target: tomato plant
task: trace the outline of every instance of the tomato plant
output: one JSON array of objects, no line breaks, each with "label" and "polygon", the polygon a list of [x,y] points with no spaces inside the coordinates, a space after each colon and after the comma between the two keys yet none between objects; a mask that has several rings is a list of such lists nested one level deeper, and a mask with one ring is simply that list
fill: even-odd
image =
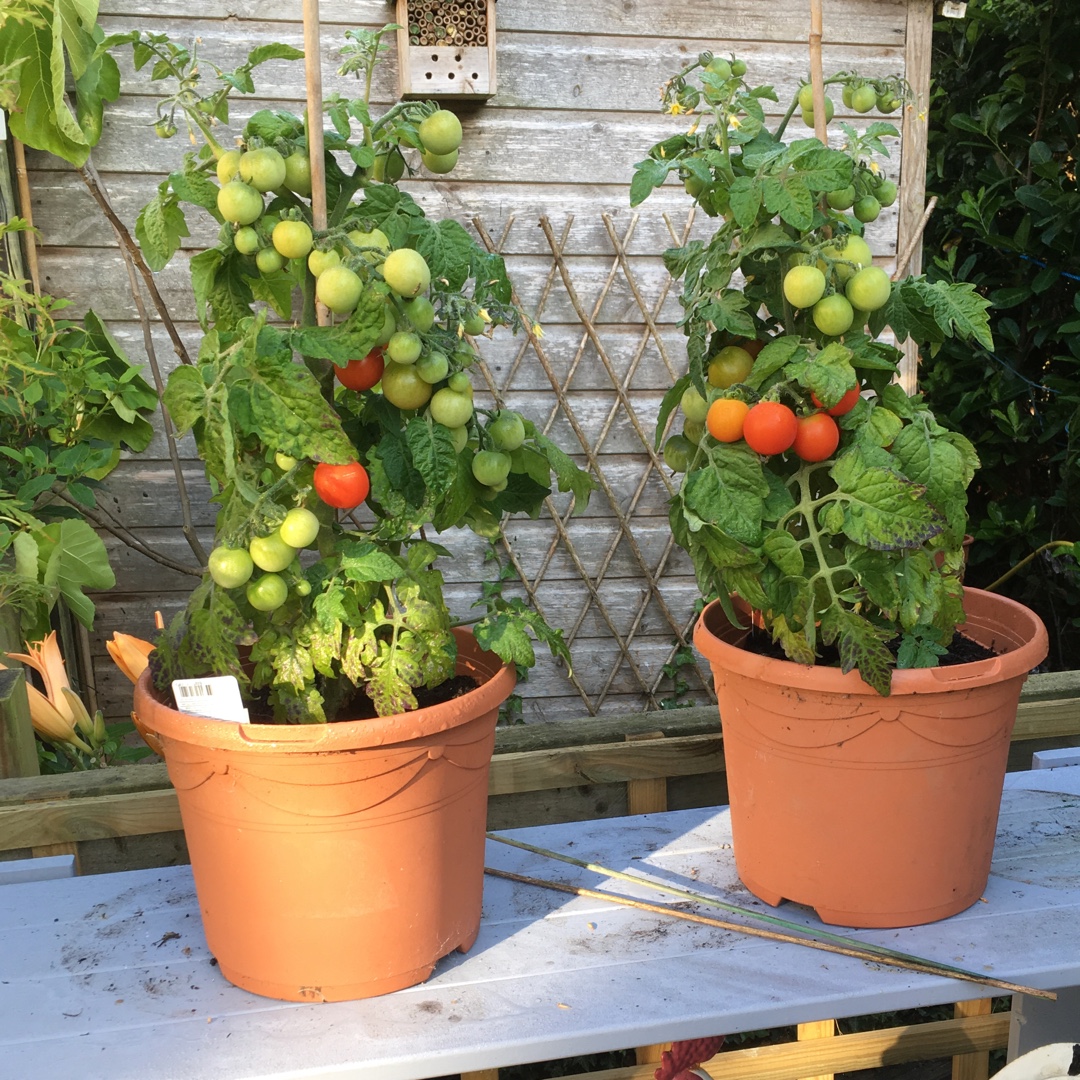
[{"label": "tomato plant", "polygon": [[350,510],[360,505],[368,496],[370,489],[370,481],[367,471],[361,463],[354,462],[342,465],[319,463],[314,470],[314,487],[319,498],[328,505],[340,509]]},{"label": "tomato plant", "polygon": [[[902,354],[894,343],[911,338],[930,355],[957,336],[981,350],[992,348],[985,299],[968,283],[931,282],[920,275],[891,282],[863,238],[863,229],[897,193],[880,166],[898,129],[883,120],[843,128],[827,143],[791,127],[799,108],[812,124],[813,92],[809,83],[800,86],[775,127],[761,106],[776,90],[746,82],[733,63],[701,53],[663,84],[663,106],[678,127],[650,148],[631,181],[631,205],[636,206],[674,176],[716,222],[712,234],[664,252],[664,263],[680,282],[687,365],[663,396],[655,427],[658,447],[677,408],[685,414],[684,439],[703,412],[709,434],[687,460],[687,470],[672,498],[668,518],[675,541],[689,553],[701,589],[726,601],[733,594],[761,613],[765,628],[789,658],[808,665],[819,661],[822,643],[838,647],[844,669],[855,669],[881,694],[889,693],[895,658],[885,640],[930,632],[946,641],[963,615],[959,577],[966,491],[978,461],[970,442],[942,427],[920,395],[908,395],[896,378]],[[912,98],[903,79],[842,72],[823,79],[853,112]],[[686,445],[669,440],[671,459],[681,466]]]},{"label": "tomato plant", "polygon": [[382,349],[376,348],[364,357],[350,360],[344,367],[335,365],[334,369],[335,375],[339,382],[347,388],[359,392],[370,390],[380,381],[384,368],[384,358]]},{"label": "tomato plant", "polygon": [[[511,411],[475,418],[471,369],[479,358],[468,337],[532,325],[517,305],[502,257],[480,246],[457,221],[433,221],[397,180],[422,168],[439,175],[455,165],[463,134],[455,113],[425,101],[402,101],[379,113],[370,96],[384,37],[392,29],[348,31],[341,67],[362,97],[334,93],[310,122],[326,132],[324,162],[309,159],[308,119],[279,108],[244,108],[243,130],[227,132],[230,93],[251,90],[259,64],[301,57],[291,45],[259,46],[232,73],[159,35],[132,33],[113,37],[135,49],[135,69],[172,88],[165,120],[178,113],[199,147],[167,172],[144,216],[140,243],[155,269],[167,265],[185,235],[212,235],[192,214],[215,217],[217,244],[190,260],[195,307],[204,335],[196,364],[177,364],[165,393],[179,433],[192,433],[219,503],[211,574],[229,587],[199,587],[159,645],[159,689],[191,672],[192,657],[206,657],[272,710],[278,722],[331,720],[362,688],[381,716],[417,708],[417,690],[453,676],[457,643],[438,564],[445,552],[430,537],[463,527],[493,538],[507,512],[537,514],[556,484],[581,509],[594,485],[548,435]],[[473,633],[503,659],[529,665],[534,639],[568,661],[566,645],[535,610],[502,593],[489,593]],[[362,506],[359,516],[330,513]],[[326,182],[313,192],[312,173]],[[325,194],[325,217],[315,209]]]}]

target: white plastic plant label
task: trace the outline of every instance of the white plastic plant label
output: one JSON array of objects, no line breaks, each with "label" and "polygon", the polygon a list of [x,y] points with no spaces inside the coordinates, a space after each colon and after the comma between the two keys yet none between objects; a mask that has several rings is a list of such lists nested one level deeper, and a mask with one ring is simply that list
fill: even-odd
[{"label": "white plastic plant label", "polygon": [[243,704],[237,679],[233,676],[216,676],[203,678],[176,680],[172,681],[172,688],[179,712],[204,718],[244,723],[250,723],[248,711]]}]

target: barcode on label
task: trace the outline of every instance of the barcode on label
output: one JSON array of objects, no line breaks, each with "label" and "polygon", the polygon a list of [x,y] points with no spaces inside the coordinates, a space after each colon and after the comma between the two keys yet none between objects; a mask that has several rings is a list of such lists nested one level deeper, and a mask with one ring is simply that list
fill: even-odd
[{"label": "barcode on label", "polygon": [[180,696],[185,697],[191,697],[212,696],[215,692],[213,685],[206,683],[178,682],[176,688]]}]

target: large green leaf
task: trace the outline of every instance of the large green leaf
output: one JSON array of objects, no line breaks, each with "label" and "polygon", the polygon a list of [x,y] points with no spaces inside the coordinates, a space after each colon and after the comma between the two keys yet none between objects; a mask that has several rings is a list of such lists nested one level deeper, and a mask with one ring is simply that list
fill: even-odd
[{"label": "large green leaf", "polygon": [[73,613],[86,627],[93,627],[94,605],[84,593],[83,589],[102,590],[113,588],[115,580],[104,544],[87,522],[81,519],[67,519],[48,524],[37,534],[39,563],[42,579],[47,586],[58,588]]},{"label": "large green leaf", "polygon": [[[115,100],[119,92],[119,73],[115,62],[109,54],[95,55],[101,34],[97,26],[98,0],[40,0],[38,10],[43,26],[8,19],[0,32],[0,65],[18,65],[18,98],[16,108],[8,114],[12,133],[28,145],[53,154],[77,166],[83,165],[101,136],[103,102]],[[75,90],[75,111],[71,108],[65,91],[70,74]]]}]

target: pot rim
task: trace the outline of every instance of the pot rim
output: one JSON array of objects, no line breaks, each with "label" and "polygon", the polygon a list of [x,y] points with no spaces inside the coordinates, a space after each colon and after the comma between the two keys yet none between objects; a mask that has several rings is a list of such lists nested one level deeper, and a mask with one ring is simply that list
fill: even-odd
[{"label": "pot rim", "polygon": [[[964,604],[968,622],[957,628],[967,629],[979,643],[1004,650],[991,659],[941,667],[893,670],[891,695],[941,692],[1002,682],[1026,675],[1046,657],[1050,643],[1043,621],[1029,608],[1012,599],[975,588],[964,587]],[[805,665],[751,653],[736,643],[744,634],[728,622],[719,599],[706,605],[694,628],[694,646],[715,666],[746,677],[800,689],[815,689],[834,693],[879,695],[854,670],[844,674],[839,668],[821,665]],[[715,627],[732,629],[730,639],[722,638]],[[749,608],[737,601],[736,608],[749,615]]]},{"label": "pot rim", "polygon": [[515,688],[517,671],[512,663],[503,663],[495,654],[481,649],[470,630],[456,627],[452,629],[458,644],[456,672],[485,680],[474,689],[446,702],[391,716],[318,724],[248,724],[197,717],[173,709],[162,701],[152,685],[149,668],[142,673],[134,689],[134,718],[141,732],[167,739],[226,749],[265,751],[321,752],[383,746],[439,734],[497,709]]}]

